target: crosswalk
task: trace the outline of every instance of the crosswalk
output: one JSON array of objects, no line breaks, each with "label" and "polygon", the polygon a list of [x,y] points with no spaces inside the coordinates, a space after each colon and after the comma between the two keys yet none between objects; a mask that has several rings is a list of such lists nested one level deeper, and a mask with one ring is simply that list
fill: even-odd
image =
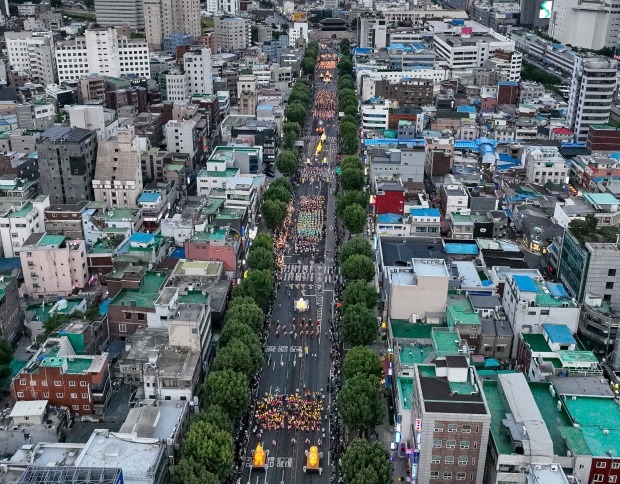
[{"label": "crosswalk", "polygon": [[283,280],[289,282],[314,282],[315,278],[315,272],[312,264],[285,264],[283,272]]}]

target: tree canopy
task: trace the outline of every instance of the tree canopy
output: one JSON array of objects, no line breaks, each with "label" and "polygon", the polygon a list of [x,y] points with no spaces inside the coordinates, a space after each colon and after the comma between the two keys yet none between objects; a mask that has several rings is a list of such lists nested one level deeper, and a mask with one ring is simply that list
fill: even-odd
[{"label": "tree canopy", "polygon": [[377,442],[371,443],[365,440],[358,439],[349,444],[342,458],[342,470],[345,482],[353,484],[391,484],[393,481],[393,465],[390,461],[388,452]]},{"label": "tree canopy", "polygon": [[233,302],[236,298],[232,299],[225,316],[226,323],[233,321],[237,321],[246,324],[258,335],[263,329],[265,320],[265,316],[262,309],[256,303],[252,298],[248,297],[241,302]]},{"label": "tree canopy", "polygon": [[357,304],[361,304],[365,306],[369,309],[374,309],[379,299],[379,295],[374,287],[372,287],[363,281],[352,281],[347,283],[344,291],[342,295],[342,301],[346,312],[346,308]]},{"label": "tree canopy", "polygon": [[250,398],[250,391],[248,378],[245,374],[231,370],[223,370],[219,371],[211,371],[202,385],[202,389],[207,405],[219,405],[226,411],[232,421],[236,421],[243,413],[249,404]]},{"label": "tree canopy", "polygon": [[338,401],[341,415],[346,426],[353,431],[357,431],[360,435],[364,435],[374,430],[376,426],[381,424],[384,416],[384,410],[382,398],[381,385],[378,378],[358,374],[347,380],[338,397]]},{"label": "tree canopy", "polygon": [[363,305],[359,304],[348,307],[341,319],[340,323],[342,338],[344,342],[353,346],[367,346],[371,344],[376,340],[377,330],[377,321],[372,311]]},{"label": "tree canopy", "polygon": [[221,406],[217,405],[211,405],[205,410],[199,413],[195,418],[195,420],[203,420],[214,425],[219,428],[219,429],[230,433],[233,429],[233,423],[225,410]]},{"label": "tree canopy", "polygon": [[350,205],[355,204],[359,205],[363,208],[366,209],[368,205],[368,195],[363,192],[359,190],[352,190],[344,193],[340,195],[336,198],[336,212],[339,217],[342,217],[345,209]]},{"label": "tree canopy", "polygon": [[234,459],[234,444],[231,434],[220,429],[213,424],[200,420],[195,420],[190,426],[182,444],[181,453],[184,458],[192,460],[196,463],[202,464],[205,470],[212,473],[221,479],[226,478],[230,473]]},{"label": "tree canopy", "polygon": [[357,375],[363,375],[369,377],[381,378],[383,375],[383,368],[378,354],[369,348],[362,346],[356,346],[347,352],[342,366],[343,374],[347,380],[348,380]]},{"label": "tree canopy", "polygon": [[256,333],[251,327],[244,323],[234,320],[232,320],[225,323],[224,327],[220,335],[219,348],[223,348],[231,342],[237,340],[241,340],[249,347],[253,346],[256,342],[260,349],[260,341]]},{"label": "tree canopy", "polygon": [[346,207],[343,213],[342,220],[345,227],[350,233],[358,234],[363,232],[366,224],[366,218],[367,214],[363,207],[357,204],[353,204]]},{"label": "tree canopy", "polygon": [[341,171],[340,177],[340,182],[344,190],[363,190],[366,180],[366,178],[363,170],[352,168],[346,168]]},{"label": "tree canopy", "polygon": [[261,214],[268,229],[273,231],[274,230],[281,226],[285,219],[288,212],[288,208],[287,204],[279,200],[272,200],[266,199],[261,204]]},{"label": "tree canopy", "polygon": [[262,247],[268,250],[273,251],[273,240],[271,236],[266,233],[262,232],[257,234],[252,243],[250,250],[253,250],[258,247]]},{"label": "tree canopy", "polygon": [[288,150],[283,150],[277,155],[275,163],[278,170],[284,175],[288,176],[293,174],[297,171],[299,164],[299,156],[295,151],[291,149],[286,149]]},{"label": "tree canopy", "polygon": [[275,262],[275,257],[273,251],[268,250],[262,247],[257,247],[249,252],[247,259],[247,263],[249,268],[253,270],[266,270],[273,271]]},{"label": "tree canopy", "polygon": [[259,359],[253,356],[248,347],[245,343],[239,340],[234,340],[224,347],[219,349],[213,363],[213,370],[231,370],[245,374],[249,379],[259,370],[263,363],[262,355]]},{"label": "tree canopy", "polygon": [[266,309],[273,291],[273,276],[268,270],[254,270],[249,273],[247,278],[243,280],[241,284],[237,285],[233,290],[233,297],[240,296],[248,296],[252,298],[260,308]]},{"label": "tree canopy", "polygon": [[170,484],[220,484],[221,480],[215,474],[208,472],[202,464],[198,463],[192,458],[183,458],[171,468]]},{"label": "tree canopy", "polygon": [[371,259],[365,255],[355,254],[347,258],[346,260],[342,265],[342,273],[346,281],[361,280],[369,282],[374,278],[375,272],[374,265]]}]

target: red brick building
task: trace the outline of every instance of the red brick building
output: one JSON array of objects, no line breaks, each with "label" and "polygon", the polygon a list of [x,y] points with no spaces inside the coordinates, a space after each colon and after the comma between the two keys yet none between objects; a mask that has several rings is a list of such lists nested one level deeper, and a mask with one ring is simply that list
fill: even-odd
[{"label": "red brick building", "polygon": [[613,151],[620,150],[620,128],[616,128],[608,125],[600,124],[602,125],[590,125],[587,137],[586,144],[587,148],[593,151]]},{"label": "red brick building", "polygon": [[74,415],[103,415],[111,397],[111,382],[109,368],[108,353],[97,355],[75,355],[70,343],[66,337],[59,338],[49,338],[43,346],[32,358],[28,363],[12,380],[10,390],[14,401],[48,400],[50,405],[61,406],[67,406]]},{"label": "red brick building", "polygon": [[376,215],[390,213],[404,215],[404,211],[405,191],[401,182],[390,181],[390,182],[376,182],[375,211]]}]

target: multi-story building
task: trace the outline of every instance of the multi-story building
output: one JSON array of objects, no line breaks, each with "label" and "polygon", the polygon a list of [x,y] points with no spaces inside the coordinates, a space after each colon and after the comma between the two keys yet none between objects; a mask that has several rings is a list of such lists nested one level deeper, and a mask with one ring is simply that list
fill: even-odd
[{"label": "multi-story building", "polygon": [[62,204],[52,206],[45,209],[44,216],[44,226],[43,231],[51,235],[62,235],[72,239],[84,239],[84,233],[82,223],[82,217],[90,202],[86,201],[82,201],[75,204],[62,205]]},{"label": "multi-story building", "polygon": [[569,293],[579,302],[583,302],[588,294],[595,296],[602,297],[604,301],[609,302],[616,307],[620,307],[620,294],[617,289],[620,285],[620,248],[618,244],[612,243],[581,241],[574,236],[568,229],[564,234],[559,263],[559,277]]},{"label": "multi-story building", "polygon": [[487,61],[489,61],[496,51],[512,52],[515,48],[515,43],[506,37],[492,31],[485,33],[476,33],[472,35],[471,31],[471,27],[462,27],[462,29],[438,33],[434,34],[434,44],[438,58],[443,59],[447,62],[448,69],[482,68]]},{"label": "multi-story building", "polygon": [[40,176],[39,187],[40,192],[50,196],[50,202],[55,204],[72,203],[93,199],[92,180],[94,173],[97,148],[97,136],[95,132],[79,128],[71,128],[63,126],[53,126],[41,134],[37,141],[36,146],[38,155]]},{"label": "multi-story building", "polygon": [[20,296],[18,290],[18,282],[17,277],[7,276],[0,276],[0,335],[12,344],[17,342],[22,334],[24,319],[24,312],[20,304]]},{"label": "multi-story building", "polygon": [[19,207],[11,208],[0,216],[0,236],[5,258],[17,257],[22,246],[25,242],[33,233],[42,231],[44,227],[44,212],[46,208],[50,206],[49,196],[39,196]]},{"label": "multi-story building", "polygon": [[132,39],[118,34],[115,28],[86,29],[84,37],[77,37],[71,41],[57,42],[56,47],[56,61],[59,82],[75,80],[92,73],[97,73],[113,77],[133,75],[150,79],[149,49],[146,41],[139,39]]},{"label": "multi-story building", "polygon": [[103,415],[111,397],[111,383],[108,354],[104,352],[99,355],[77,355],[67,337],[63,336],[59,338],[49,338],[12,380],[11,385],[11,396],[16,401],[47,400],[49,404],[69,408],[74,415]]},{"label": "multi-story building", "polygon": [[432,365],[415,365],[412,378],[400,385],[397,398],[404,403],[405,408],[411,408],[411,420],[414,424],[413,433],[415,437],[413,441],[414,452],[411,459],[418,482],[431,482],[436,479],[441,480],[454,480],[475,484],[482,484],[486,459],[491,419],[490,411],[479,380],[473,367],[469,366],[467,355],[439,357]]},{"label": "multi-story building", "polygon": [[379,101],[373,104],[364,104],[361,109],[362,113],[362,128],[369,131],[376,130],[387,130],[389,127],[389,115],[391,103],[388,99],[383,101]]},{"label": "multi-story building", "polygon": [[619,25],[620,19],[620,2],[614,0],[607,2],[601,0],[585,3],[575,0],[570,0],[563,2],[553,2],[548,34],[555,40],[563,44],[588,49],[597,50],[607,47],[615,47],[620,31]]},{"label": "multi-story building", "polygon": [[0,213],[3,213],[12,208],[18,208],[35,199],[38,193],[36,180],[21,179],[15,175],[9,174],[4,175],[0,175]]},{"label": "multi-story building", "polygon": [[96,131],[98,140],[101,141],[116,135],[118,128],[118,121],[115,110],[107,109],[100,105],[93,104],[89,105],[76,105],[68,108],[70,123],[71,127],[79,128],[83,129]]},{"label": "multi-story building", "polygon": [[469,199],[467,191],[464,186],[460,184],[448,185],[441,185],[439,196],[440,198],[440,207],[444,216],[452,212],[458,212],[468,208]]},{"label": "multi-story building", "polygon": [[144,16],[144,10],[142,1],[138,0],[95,0],[94,5],[97,24],[103,27],[116,27],[127,23],[132,30],[141,31],[145,29]]},{"label": "multi-story building", "polygon": [[183,56],[184,71],[187,81],[187,89],[188,97],[197,94],[213,94],[213,82],[211,49],[207,48],[202,48],[186,52]]},{"label": "multi-story building", "polygon": [[422,106],[431,105],[433,101],[433,89],[434,85],[433,80],[412,78],[410,79],[402,79],[396,82],[391,82],[388,80],[379,80],[375,82],[375,95],[382,98],[392,100],[397,102],[401,105],[417,105]]},{"label": "multi-story building", "polygon": [[4,33],[9,64],[9,70],[28,73],[31,81],[44,84],[54,84],[56,80],[55,48],[54,39],[52,32],[6,32]]},{"label": "multi-story building", "polygon": [[157,50],[161,50],[163,45],[163,39],[177,32],[195,37],[201,35],[200,18],[200,2],[197,0],[144,0],[144,18],[146,38],[150,49]]},{"label": "multi-story building", "polygon": [[548,182],[558,185],[563,185],[568,183],[569,169],[565,159],[561,156],[557,147],[539,146],[527,146],[524,151],[523,156],[526,172],[527,180],[532,183],[544,185]]},{"label": "multi-story building", "polygon": [[385,48],[387,45],[387,23],[384,17],[380,17],[370,16],[365,12],[359,16],[358,33],[358,46],[362,48],[371,48],[376,49]]},{"label": "multi-story building", "polygon": [[[549,323],[553,324],[560,321],[568,327],[573,334],[577,331],[580,313],[579,305],[575,301],[566,291],[562,283],[545,282],[536,270],[517,270],[507,275],[502,302],[505,313],[513,329],[516,338],[521,333],[528,333],[541,334],[543,330],[543,325]],[[516,339],[513,346],[513,356],[517,348]]]},{"label": "multi-story building", "polygon": [[21,129],[43,131],[54,124],[56,110],[55,103],[51,100],[37,100],[28,103],[18,104],[16,107],[16,112],[18,125]]},{"label": "multi-story building", "polygon": [[95,173],[92,180],[95,200],[106,203],[108,207],[135,207],[143,188],[141,162],[141,153],[138,147],[139,140],[135,135],[133,127],[119,129],[116,137],[99,143]]},{"label": "multi-story building", "polygon": [[234,17],[215,17],[214,28],[218,48],[223,52],[232,52],[238,50],[242,50],[248,47],[251,41],[251,25],[249,19]]},{"label": "multi-story building", "polygon": [[579,55],[575,59],[569,96],[566,118],[575,132],[575,141],[585,143],[587,139],[590,125],[603,124],[608,123],[614,93],[616,89],[616,77],[618,61],[601,56]]},{"label": "multi-story building", "polygon": [[85,242],[81,240],[67,240],[65,236],[59,235],[49,235],[39,232],[31,235],[24,243],[20,251],[20,257],[24,279],[26,293],[33,298],[53,297],[58,295],[67,296],[72,294],[74,289],[80,289],[85,287],[88,277],[88,271]]},{"label": "multi-story building", "polygon": [[[308,22],[294,22],[292,27],[289,30],[289,44],[291,47],[295,47],[299,44],[299,45],[304,45],[308,42]],[[302,44],[298,43],[302,41]]]},{"label": "multi-story building", "polygon": [[257,99],[257,76],[253,74],[242,74],[244,75],[239,75],[237,83],[237,102],[239,109],[239,114],[254,116],[256,115]]},{"label": "multi-story building", "polygon": [[192,119],[188,119],[180,121],[174,120],[169,121],[166,126],[166,132],[167,148],[169,153],[183,153],[188,154],[193,165],[197,165],[201,161],[198,153],[202,153],[202,144],[205,140],[200,137],[201,132],[197,122]]}]

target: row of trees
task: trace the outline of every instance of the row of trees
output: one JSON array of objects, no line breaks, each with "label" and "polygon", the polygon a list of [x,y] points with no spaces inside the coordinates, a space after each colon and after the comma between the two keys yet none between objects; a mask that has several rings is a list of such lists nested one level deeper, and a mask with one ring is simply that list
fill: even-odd
[{"label": "row of trees", "polygon": [[[235,448],[233,433],[249,405],[251,396],[250,384],[253,377],[264,363],[262,347],[259,337],[265,325],[265,310],[273,293],[275,261],[273,242],[269,234],[261,233],[255,237],[247,258],[249,273],[242,283],[235,286],[225,317],[225,324],[220,336],[218,351],[212,365],[212,370],[201,385],[203,411],[193,418],[181,448],[181,460],[172,468],[171,479],[172,484],[217,484],[228,478],[234,462]],[[277,180],[264,195],[267,200],[288,203],[292,190],[289,180]]]},{"label": "row of trees", "polygon": [[272,231],[281,226],[287,216],[288,210],[288,205],[292,196],[292,186],[289,180],[284,178],[279,178],[271,183],[263,196],[260,209],[263,220],[268,229]]},{"label": "row of trees", "polygon": [[314,74],[316,67],[316,61],[318,57],[319,53],[319,47],[318,43],[313,41],[308,44],[304,53],[304,57],[301,63],[302,72],[307,76],[311,76]]},{"label": "row of trees", "polygon": [[337,198],[336,203],[336,208],[337,214],[341,219],[346,229],[353,234],[358,234],[363,232],[366,222],[368,203],[368,196],[363,190],[366,183],[366,176],[364,167],[359,157],[355,156],[346,156],[341,163],[340,185],[342,192]]},{"label": "row of trees", "polygon": [[341,120],[339,131],[342,153],[349,155],[353,155],[357,153],[358,149],[358,133],[357,135],[358,124],[356,119],[357,113],[357,97],[355,89],[355,83],[352,76],[353,68],[351,57],[351,47],[348,39],[343,39],[340,44],[341,58],[338,64],[339,77],[337,91],[337,95],[339,110],[346,116]]}]

